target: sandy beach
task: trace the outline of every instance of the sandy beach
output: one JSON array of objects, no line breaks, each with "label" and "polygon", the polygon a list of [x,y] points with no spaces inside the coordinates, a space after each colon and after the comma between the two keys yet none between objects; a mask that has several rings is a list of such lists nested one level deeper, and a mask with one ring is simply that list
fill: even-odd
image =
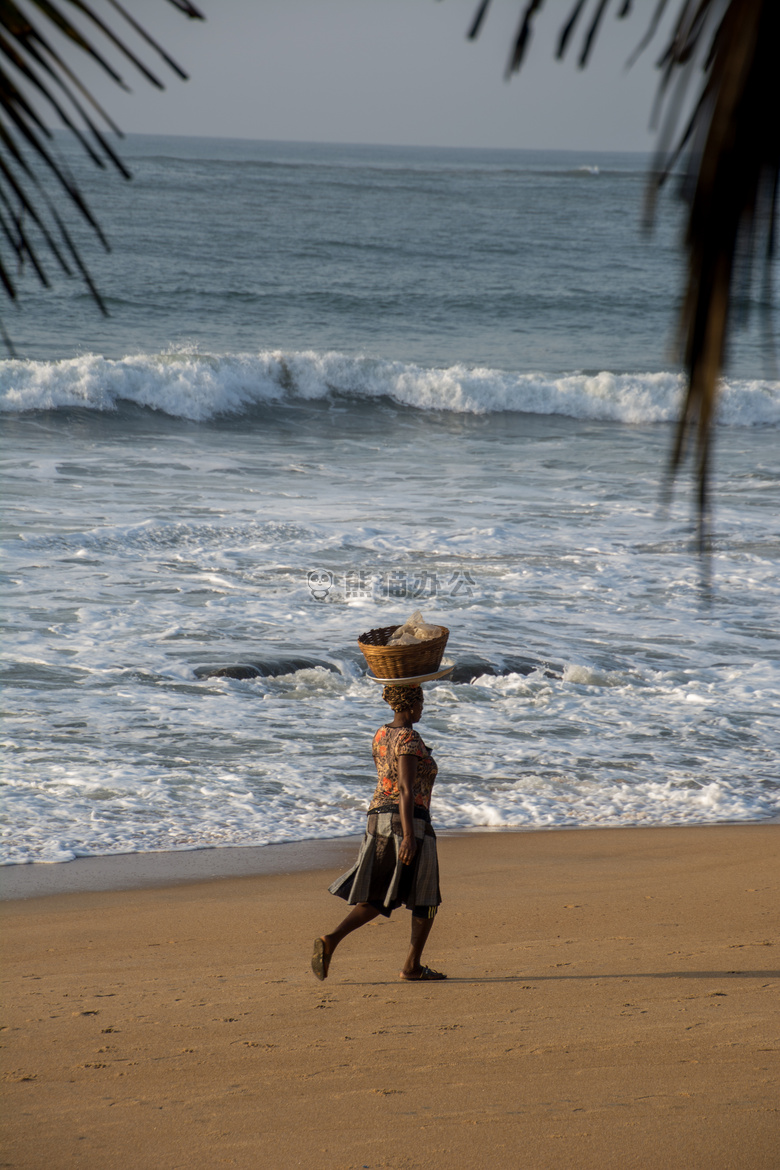
[{"label": "sandy beach", "polygon": [[18,1168],[324,1167],[328,1170],[434,1167],[670,1167],[766,1170],[776,1167],[780,1136],[780,964],[778,912],[780,825],[731,826],[480,834],[440,839],[444,903],[425,958],[450,976],[445,984],[412,985],[396,979],[410,929],[407,911],[366,927],[342,944],[325,984],[316,983],[308,968],[312,938],[338,922],[343,906],[325,892],[341,861],[326,869],[229,878],[134,890],[90,891],[7,901],[2,906],[5,960],[4,1078],[6,1103],[3,1166]]}]

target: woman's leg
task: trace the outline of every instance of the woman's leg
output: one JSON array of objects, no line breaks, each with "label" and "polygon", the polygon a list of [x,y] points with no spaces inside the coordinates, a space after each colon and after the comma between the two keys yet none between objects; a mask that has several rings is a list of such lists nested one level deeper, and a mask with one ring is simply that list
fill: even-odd
[{"label": "woman's leg", "polygon": [[360,903],[353,907],[334,932],[325,935],[315,940],[312,962],[312,968],[316,977],[322,980],[327,978],[331,957],[337,946],[344,938],[355,930],[376,918],[380,912],[377,908],[367,903]]},{"label": "woman's leg", "polygon": [[[434,921],[434,917],[419,917],[413,914],[412,921],[410,949],[405,963],[401,972],[401,976],[406,979],[414,979],[419,976],[423,968],[420,960]],[[439,975],[440,979],[446,977]]]},{"label": "woman's leg", "polygon": [[380,910],[368,903],[363,902],[353,907],[334,932],[322,936],[326,949],[326,953],[331,954],[342,940],[355,930],[373,920],[380,914]]}]

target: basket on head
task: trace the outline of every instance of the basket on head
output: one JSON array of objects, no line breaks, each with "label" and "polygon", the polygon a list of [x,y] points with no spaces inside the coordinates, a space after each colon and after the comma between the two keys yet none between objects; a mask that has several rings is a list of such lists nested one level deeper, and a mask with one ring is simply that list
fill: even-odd
[{"label": "basket on head", "polygon": [[358,645],[375,677],[390,679],[410,678],[437,671],[440,666],[449,635],[449,629],[441,626],[441,636],[412,645],[388,646],[388,641],[399,625],[373,629],[359,636]]}]

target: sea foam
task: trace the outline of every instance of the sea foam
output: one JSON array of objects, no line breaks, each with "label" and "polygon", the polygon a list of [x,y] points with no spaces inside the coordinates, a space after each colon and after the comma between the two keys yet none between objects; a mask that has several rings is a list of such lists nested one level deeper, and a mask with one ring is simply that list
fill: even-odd
[{"label": "sea foam", "polygon": [[[682,375],[672,372],[644,373],[522,373],[456,364],[444,369],[330,352],[267,351],[216,356],[192,351],[131,355],[115,360],[91,354],[60,361],[7,360],[0,362],[0,410],[15,413],[79,408],[105,412],[133,404],[199,423],[223,415],[240,415],[262,406],[336,400],[345,396],[358,400],[387,399],[419,410],[479,414],[508,411],[637,424],[673,421],[678,416],[684,383]],[[717,421],[726,426],[780,425],[780,381],[725,379]]]}]

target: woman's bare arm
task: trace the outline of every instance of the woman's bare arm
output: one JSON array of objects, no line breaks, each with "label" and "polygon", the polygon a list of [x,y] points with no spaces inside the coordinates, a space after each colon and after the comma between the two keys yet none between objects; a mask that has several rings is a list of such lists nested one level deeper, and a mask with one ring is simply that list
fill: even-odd
[{"label": "woman's bare arm", "polygon": [[416,756],[408,755],[400,755],[398,759],[398,779],[397,784],[399,795],[399,808],[403,833],[403,841],[399,850],[399,856],[402,863],[409,866],[412,862],[417,848],[414,833],[414,808],[413,789],[416,776],[418,761]]}]

